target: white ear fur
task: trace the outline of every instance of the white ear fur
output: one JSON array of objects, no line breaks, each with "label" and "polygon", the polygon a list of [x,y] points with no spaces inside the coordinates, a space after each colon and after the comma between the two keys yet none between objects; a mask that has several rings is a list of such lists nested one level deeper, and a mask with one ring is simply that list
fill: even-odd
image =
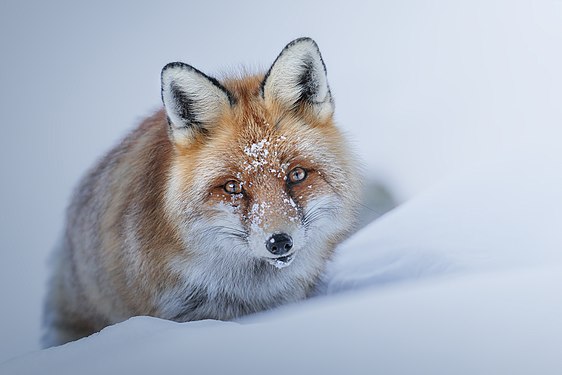
[{"label": "white ear fur", "polygon": [[311,38],[301,38],[293,41],[284,48],[267,73],[262,84],[262,97],[266,100],[277,100],[290,107],[303,103],[309,104],[317,111],[317,115],[322,117],[333,113],[334,107],[327,79],[326,69],[317,45]]},{"label": "white ear fur", "polygon": [[178,137],[188,140],[194,136],[197,131],[206,131],[218,117],[221,112],[232,103],[232,98],[227,90],[215,79],[207,76],[198,70],[184,63],[174,62],[166,65],[163,69],[161,75],[161,89],[162,99],[174,139]]}]

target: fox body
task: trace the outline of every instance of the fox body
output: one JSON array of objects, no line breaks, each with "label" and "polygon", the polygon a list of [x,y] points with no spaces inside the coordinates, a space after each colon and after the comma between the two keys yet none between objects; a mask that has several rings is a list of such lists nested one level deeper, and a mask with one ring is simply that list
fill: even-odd
[{"label": "fox body", "polygon": [[162,96],[164,108],[146,120],[98,163],[81,182],[68,209],[66,230],[54,258],[55,269],[46,303],[44,346],[57,345],[83,337],[135,315],[149,315],[177,321],[208,319],[228,320],[304,298],[312,291],[335,247],[353,229],[359,186],[356,165],[342,136],[333,123],[333,103],[322,58],[314,41],[304,37],[287,45],[266,74],[225,79],[220,82],[183,63],[170,63],[162,70]]}]

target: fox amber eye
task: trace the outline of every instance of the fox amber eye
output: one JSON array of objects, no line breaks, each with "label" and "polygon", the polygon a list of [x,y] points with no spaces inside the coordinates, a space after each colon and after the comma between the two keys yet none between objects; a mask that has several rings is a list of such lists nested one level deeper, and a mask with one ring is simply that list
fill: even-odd
[{"label": "fox amber eye", "polygon": [[224,185],[224,189],[227,193],[232,194],[240,194],[242,191],[242,186],[240,182],[235,180],[230,180]]},{"label": "fox amber eye", "polygon": [[306,170],[300,167],[295,168],[289,172],[288,176],[289,182],[293,184],[301,182],[307,177],[307,173]]}]

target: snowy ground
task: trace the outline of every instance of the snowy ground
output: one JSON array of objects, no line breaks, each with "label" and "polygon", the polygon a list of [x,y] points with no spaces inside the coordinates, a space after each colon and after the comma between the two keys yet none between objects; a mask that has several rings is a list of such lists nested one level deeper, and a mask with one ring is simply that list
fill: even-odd
[{"label": "snowy ground", "polygon": [[[348,290],[369,285],[375,289],[344,297],[331,297],[278,311],[259,325],[211,324],[213,333],[199,348],[198,356],[174,356],[174,350],[194,349],[194,338],[206,337],[206,325],[198,335],[191,336],[192,323],[184,326],[144,319],[128,322],[74,346],[33,354],[0,368],[1,372],[54,363],[68,356],[70,366],[111,366],[113,358],[135,356],[148,370],[151,354],[171,357],[170,367],[197,361],[218,367],[230,355],[251,356],[233,341],[276,337],[291,349],[293,361],[265,354],[266,346],[257,348],[252,360],[272,371],[281,371],[280,362],[290,366],[307,356],[317,359],[316,366],[336,365],[338,354],[350,368],[374,363],[447,367],[465,363],[504,364],[525,373],[524,361],[543,374],[542,368],[561,370],[553,358],[560,324],[558,257],[562,242],[558,234],[561,222],[560,147],[562,129],[562,0],[512,0],[336,1],[284,2],[266,7],[260,2],[159,2],[152,5],[96,1],[85,4],[70,2],[10,1],[0,2],[0,123],[3,129],[0,138],[0,299],[0,361],[38,349],[40,312],[47,274],[46,259],[62,227],[64,207],[80,175],[143,116],[159,105],[159,71],[168,61],[183,60],[212,75],[241,65],[267,67],[287,41],[305,34],[316,39],[325,58],[339,123],[349,134],[365,163],[366,175],[383,183],[404,205],[360,233],[345,245],[330,272],[325,292]],[[133,343],[136,332],[155,338],[135,343],[139,353],[116,347],[115,342]],[[97,365],[86,359],[93,348],[107,354],[107,360]],[[179,345],[167,352],[150,349],[169,339]],[[289,345],[293,332],[298,332],[298,348]],[[313,327],[310,340],[301,324]],[[318,350],[296,350],[308,343]],[[221,361],[213,361],[212,353],[221,353]],[[232,365],[244,366],[244,361],[232,361]]]}]

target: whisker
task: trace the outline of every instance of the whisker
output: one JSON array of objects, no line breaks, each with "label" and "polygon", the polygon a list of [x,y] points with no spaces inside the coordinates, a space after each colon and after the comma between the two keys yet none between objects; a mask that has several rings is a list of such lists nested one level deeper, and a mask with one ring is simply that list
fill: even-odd
[{"label": "whisker", "polygon": [[315,222],[325,217],[334,216],[337,214],[338,210],[335,206],[319,206],[319,202],[305,212],[303,216],[302,222],[304,226],[308,228]]},{"label": "whisker", "polygon": [[211,226],[203,231],[204,235],[213,236],[222,235],[235,238],[241,240],[245,244],[248,239],[248,234],[244,231],[236,228],[225,226]]},{"label": "whisker", "polygon": [[383,214],[387,212],[388,211],[383,211],[374,209],[364,204],[359,201],[355,201],[354,203],[364,208],[365,209],[374,213],[378,216],[382,216]]}]

